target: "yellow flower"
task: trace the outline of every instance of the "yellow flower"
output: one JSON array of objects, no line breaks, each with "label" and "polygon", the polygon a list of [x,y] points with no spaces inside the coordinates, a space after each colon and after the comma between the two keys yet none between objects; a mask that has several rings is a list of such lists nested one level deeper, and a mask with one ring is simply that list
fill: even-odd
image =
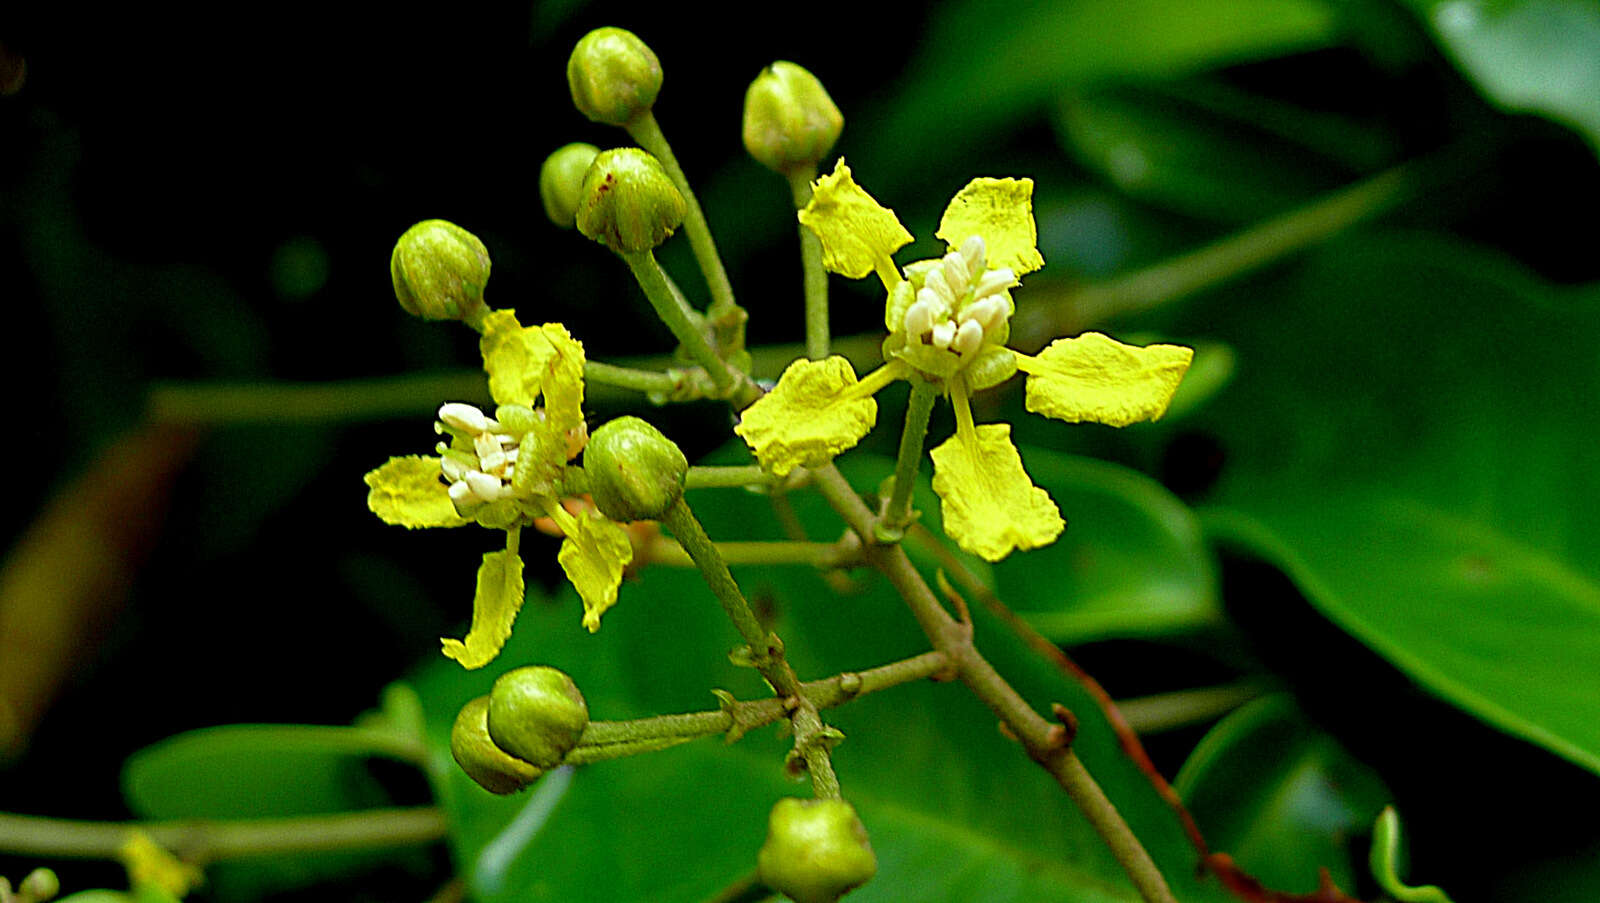
[{"label": "yellow flower", "polygon": [[886,288],[884,352],[888,363],[859,381],[844,358],[792,363],[775,389],[746,410],[738,429],[763,466],[781,475],[796,466],[819,466],[855,444],[872,428],[877,408],[870,395],[897,378],[920,378],[940,386],[956,408],[957,433],[933,451],[934,487],[941,500],[946,532],[963,548],[990,561],[1053,541],[1064,526],[1050,497],[1031,483],[1005,425],[974,425],[968,399],[971,393],[1001,383],[1020,370],[1027,374],[1027,410],[1070,422],[1092,421],[1119,427],[1163,415],[1193,353],[1174,345],[1128,346],[1097,333],[1059,340],[1034,357],[1006,347],[1014,304],[1010,293],[1024,275],[1043,267],[1031,204],[1031,179],[974,178],[948,203],[935,236],[947,243],[944,256],[897,267],[891,255],[913,239],[896,217],[856,183],[843,159],[814,185],[811,200],[798,219],[819,237],[826,269],[855,279],[875,273]]},{"label": "yellow flower", "polygon": [[471,670],[491,662],[505,643],[524,598],[523,564],[517,550],[521,527],[541,518],[552,517],[565,537],[557,559],[583,599],[585,627],[598,630],[600,614],[615,602],[623,571],[633,556],[624,528],[595,514],[577,520],[560,505],[570,460],[582,450],[587,434],[582,412],[584,349],[559,323],[524,328],[510,311],[494,311],[485,317],[480,346],[491,394],[498,405],[492,418],[472,405],[452,403],[441,406],[434,430],[448,439],[437,444],[438,456],[399,456],[366,475],[369,508],[386,522],[411,528],[460,526],[469,523],[506,531],[506,549],[485,555],[478,574],[471,628],[464,640],[442,639],[443,653]]}]

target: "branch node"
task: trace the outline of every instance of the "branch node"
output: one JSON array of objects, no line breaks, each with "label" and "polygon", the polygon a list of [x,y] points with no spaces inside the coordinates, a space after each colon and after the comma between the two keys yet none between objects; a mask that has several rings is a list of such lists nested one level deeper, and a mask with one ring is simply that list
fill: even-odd
[{"label": "branch node", "polygon": [[1065,706],[1059,703],[1052,703],[1052,715],[1060,722],[1065,738],[1062,746],[1070,745],[1074,741],[1079,729],[1079,721],[1073,712]]}]

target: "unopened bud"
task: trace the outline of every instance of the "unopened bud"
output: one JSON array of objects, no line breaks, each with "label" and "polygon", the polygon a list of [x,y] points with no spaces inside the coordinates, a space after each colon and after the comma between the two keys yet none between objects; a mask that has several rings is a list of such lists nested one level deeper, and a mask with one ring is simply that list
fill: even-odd
[{"label": "unopened bud", "polygon": [[794,169],[814,167],[832,148],[842,130],[843,116],[818,79],[803,67],[790,62],[778,61],[766,67],[747,89],[743,120],[743,141],[748,152],[766,167],[786,174]]},{"label": "unopened bud", "polygon": [[414,224],[397,241],[391,257],[391,274],[396,296],[402,308],[412,315],[433,320],[471,320],[485,311],[483,296],[491,265],[487,249],[478,238],[466,230],[445,220],[433,219]]},{"label": "unopened bud", "polygon": [[551,221],[561,228],[573,229],[585,174],[600,150],[593,145],[579,142],[565,145],[549,155],[541,166],[539,188],[544,210]]},{"label": "unopened bud", "polygon": [[591,31],[578,41],[568,61],[567,76],[573,102],[577,109],[592,121],[615,125],[625,125],[652,108],[662,85],[662,72],[658,58],[644,42],[631,32],[615,27],[603,27]]},{"label": "unopened bud", "polygon": [[555,768],[577,744],[589,721],[586,702],[571,678],[557,669],[545,666],[525,666],[502,674],[494,683],[488,701],[487,724],[488,735],[500,749],[541,769]]},{"label": "unopened bud", "polygon": [[639,148],[618,148],[598,153],[585,176],[576,216],[577,229],[586,236],[619,253],[639,252],[657,247],[681,225],[685,212],[685,200],[657,159]]},{"label": "unopened bud", "polygon": [[790,897],[797,903],[833,903],[847,892],[865,883],[876,873],[876,860],[865,829],[851,805],[841,800],[784,798],[771,810],[768,836],[758,855],[758,876],[765,885]]},{"label": "unopened bud", "polygon": [[482,696],[469,701],[459,712],[451,731],[451,753],[456,762],[470,778],[490,792],[503,795],[517,791],[536,781],[543,773],[542,769],[509,754],[494,743],[487,732],[487,716],[489,697]]},{"label": "unopened bud", "polygon": [[679,447],[648,422],[634,416],[625,416],[605,423],[593,433],[584,453],[584,470],[588,478],[589,492],[597,508],[610,519],[621,522],[661,519],[683,495],[688,463]]}]

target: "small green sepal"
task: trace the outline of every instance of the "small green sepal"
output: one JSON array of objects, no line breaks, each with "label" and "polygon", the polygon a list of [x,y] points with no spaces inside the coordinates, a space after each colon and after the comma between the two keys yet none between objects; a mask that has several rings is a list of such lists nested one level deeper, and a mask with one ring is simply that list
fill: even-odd
[{"label": "small green sepal", "polygon": [[742,133],[745,149],[759,162],[770,169],[785,174],[801,169],[811,170],[831,151],[842,129],[843,117],[822,84],[812,73],[792,62],[778,61],[766,67],[748,87],[745,99]]},{"label": "small green sepal", "polygon": [[570,677],[557,669],[545,666],[525,666],[502,674],[495,682],[488,698],[487,731],[496,746],[510,754],[541,769],[555,768],[577,744],[589,722],[588,705]]},{"label": "small green sepal", "polygon": [[543,770],[509,754],[495,744],[487,732],[488,696],[479,696],[462,707],[452,727],[450,741],[451,754],[458,765],[475,782],[490,792],[501,795],[513,793],[537,781],[543,775]]},{"label": "small green sepal", "polygon": [[575,219],[577,228],[581,233],[618,253],[635,253],[655,248],[674,232],[683,221],[686,207],[684,198],[657,159],[639,148],[616,148],[598,154],[585,174]]},{"label": "small green sepal", "polygon": [[601,512],[613,521],[659,520],[682,496],[689,463],[680,448],[652,425],[638,417],[626,416],[608,422],[593,432],[584,453],[584,467],[592,499]]},{"label": "small green sepal", "polygon": [[574,229],[585,174],[600,151],[595,145],[579,142],[567,144],[550,154],[541,165],[539,184],[540,197],[547,216],[555,225],[565,229]]},{"label": "small green sepal", "polygon": [[489,255],[483,243],[470,232],[446,220],[434,219],[417,223],[405,231],[395,245],[391,258],[391,275],[397,300],[408,313],[425,319],[477,321],[487,310],[483,297],[491,266]]},{"label": "small green sepal", "polygon": [[603,27],[588,32],[576,45],[568,61],[567,78],[575,107],[591,121],[620,126],[651,110],[661,88],[663,77],[659,60],[652,50],[633,33],[617,27]]},{"label": "small green sepal", "polygon": [[783,798],[773,807],[769,819],[769,834],[758,855],[757,875],[765,885],[790,897],[797,903],[833,903],[846,893],[870,880],[876,874],[877,862],[865,829],[852,806],[843,800]]}]

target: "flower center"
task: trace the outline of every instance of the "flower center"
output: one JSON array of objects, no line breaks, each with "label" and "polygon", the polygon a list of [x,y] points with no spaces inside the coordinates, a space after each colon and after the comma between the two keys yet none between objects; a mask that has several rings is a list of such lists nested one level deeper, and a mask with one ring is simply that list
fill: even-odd
[{"label": "flower center", "polygon": [[440,408],[435,432],[451,434],[452,442],[439,442],[437,450],[441,456],[441,471],[449,485],[449,496],[459,513],[464,516],[482,505],[509,497],[512,493],[511,483],[519,453],[519,437],[502,431],[502,425],[473,405],[449,402]]},{"label": "flower center", "polygon": [[1001,333],[1014,309],[1007,289],[1018,281],[1011,268],[986,269],[986,246],[980,236],[971,236],[958,249],[937,260],[914,266],[923,280],[914,301],[904,314],[903,329],[908,343],[951,352],[963,360],[971,357],[985,345],[1004,341]]}]

